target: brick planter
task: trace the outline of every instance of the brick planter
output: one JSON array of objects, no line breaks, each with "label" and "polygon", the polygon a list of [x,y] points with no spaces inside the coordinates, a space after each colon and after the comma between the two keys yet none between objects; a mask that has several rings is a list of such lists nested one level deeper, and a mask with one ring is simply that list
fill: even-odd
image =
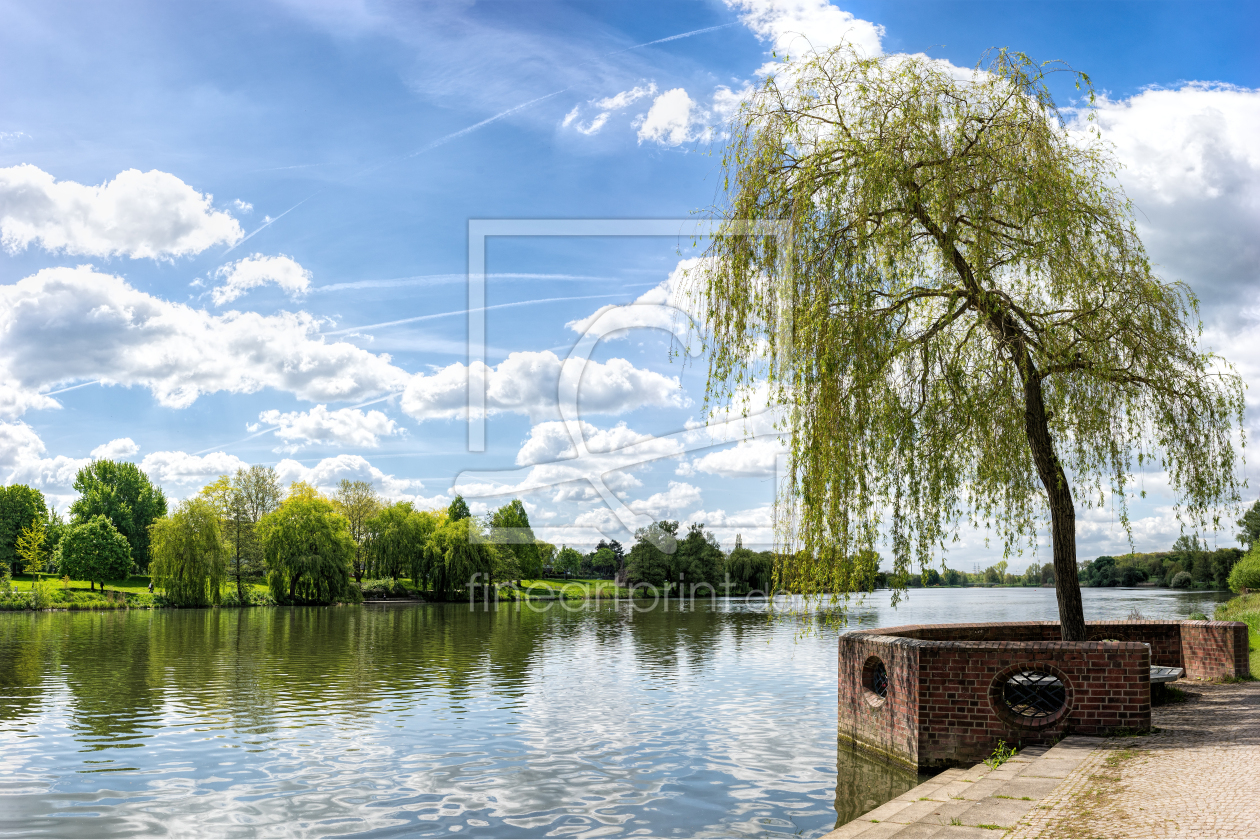
[{"label": "brick planter", "polygon": [[919,769],[977,762],[990,754],[1000,738],[1010,744],[1052,743],[1064,734],[1105,735],[1121,729],[1142,730],[1150,728],[1150,665],[1184,667],[1188,679],[1207,679],[1248,675],[1247,626],[1239,622],[1187,621],[1089,622],[1089,642],[1061,642],[1058,622],[916,625],[846,633],[839,640],[838,711],[840,738],[894,762]]}]

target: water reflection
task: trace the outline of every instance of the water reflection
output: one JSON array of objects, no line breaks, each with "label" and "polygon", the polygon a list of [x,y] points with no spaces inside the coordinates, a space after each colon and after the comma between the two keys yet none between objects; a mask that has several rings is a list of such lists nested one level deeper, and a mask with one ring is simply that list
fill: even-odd
[{"label": "water reflection", "polygon": [[[462,831],[476,836],[629,835],[729,836],[818,835],[915,785],[917,776],[853,753],[835,743],[835,631],[802,636],[791,622],[772,622],[742,604],[719,604],[639,613],[626,607],[474,610],[458,605],[88,613],[0,613],[0,735],[6,772],[0,775],[0,834],[108,837],[142,835],[428,835]],[[1052,592],[917,592],[896,612],[874,600],[852,613],[862,624],[1053,617]],[[1124,617],[1136,602],[1148,617],[1212,610],[1210,597],[1112,591],[1085,600],[1089,617]]]}]

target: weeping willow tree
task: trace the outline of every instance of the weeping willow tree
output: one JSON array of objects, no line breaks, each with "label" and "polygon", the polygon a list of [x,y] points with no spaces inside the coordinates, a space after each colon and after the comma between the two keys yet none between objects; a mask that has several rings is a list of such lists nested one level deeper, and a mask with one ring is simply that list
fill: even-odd
[{"label": "weeping willow tree", "polygon": [[172,603],[188,606],[204,606],[219,603],[222,586],[227,577],[227,553],[217,509],[204,498],[198,497],[183,501],[172,515],[155,521],[149,528],[149,541],[152,557],[150,568],[154,584],[163,589]]},{"label": "weeping willow tree", "polygon": [[[1085,629],[1076,564],[1076,505],[1113,505],[1127,530],[1126,494],[1143,467],[1163,469],[1178,495],[1178,515],[1204,527],[1238,499],[1232,427],[1242,421],[1242,384],[1223,360],[1198,350],[1198,302],[1186,286],[1157,277],[1134,228],[1132,207],[1114,181],[1117,165],[1096,130],[1070,131],[1047,88],[1048,72],[1062,69],[1093,104],[1088,77],[1004,51],[969,74],[919,56],[863,57],[844,47],[789,63],[742,106],[725,152],[725,204],[717,210],[721,223],[692,288],[708,326],[710,402],[731,403],[766,381],[790,439],[790,471],[776,503],[777,587],[811,596],[850,593],[867,577],[858,560],[885,540],[892,550],[895,578],[903,580],[914,563],[926,568],[967,525],[992,530],[1008,555],[1033,546],[1048,515],[1063,639],[1083,640]],[[778,235],[746,236],[751,222]]]},{"label": "weeping willow tree", "polygon": [[351,591],[350,578],[355,549],[348,521],[336,511],[333,503],[309,486],[295,483],[285,501],[275,510],[262,517],[258,527],[264,558],[269,570],[268,579],[271,592],[278,602],[326,604],[355,595],[358,590]]}]

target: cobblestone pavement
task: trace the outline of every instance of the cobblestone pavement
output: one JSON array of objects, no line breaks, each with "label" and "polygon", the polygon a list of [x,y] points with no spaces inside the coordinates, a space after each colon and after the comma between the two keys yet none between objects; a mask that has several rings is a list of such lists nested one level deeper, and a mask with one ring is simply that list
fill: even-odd
[{"label": "cobblestone pavement", "polygon": [[1052,793],[1022,819],[1007,836],[1022,838],[1058,837],[1071,838],[1260,838],[1260,683],[1209,685],[1182,681],[1175,684],[1188,694],[1188,702],[1154,708],[1152,724],[1161,731],[1149,736],[1111,739],[1086,759]]}]

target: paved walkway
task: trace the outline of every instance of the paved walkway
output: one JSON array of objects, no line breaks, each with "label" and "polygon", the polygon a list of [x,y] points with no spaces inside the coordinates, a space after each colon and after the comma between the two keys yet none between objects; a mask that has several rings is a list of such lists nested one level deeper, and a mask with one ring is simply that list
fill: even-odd
[{"label": "paved walkway", "polygon": [[1187,703],[1155,707],[1152,722],[1160,731],[1149,736],[1111,739],[1090,754],[1055,790],[1020,820],[1008,837],[1119,838],[1260,838],[1260,683],[1208,685],[1183,682],[1176,683],[1190,696]]}]

